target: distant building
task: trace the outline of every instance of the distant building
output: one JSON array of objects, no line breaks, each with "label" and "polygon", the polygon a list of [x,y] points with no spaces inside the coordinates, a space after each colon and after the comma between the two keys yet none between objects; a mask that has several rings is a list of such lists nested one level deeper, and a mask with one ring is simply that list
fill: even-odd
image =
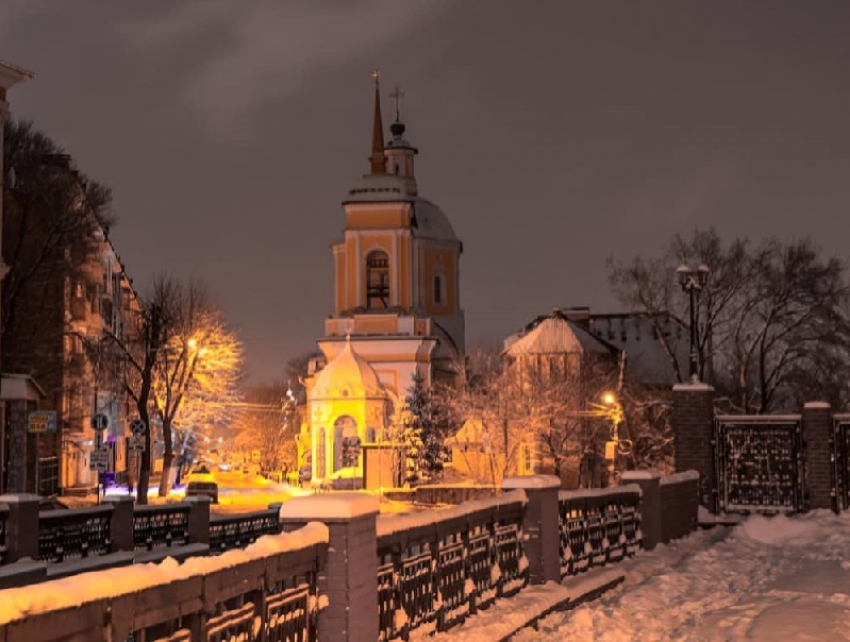
[{"label": "distant building", "polygon": [[393,408],[407,393],[417,372],[426,387],[437,381],[451,381],[465,349],[465,320],[460,304],[459,258],[463,247],[445,214],[436,205],[419,195],[413,160],[418,150],[407,141],[397,105],[391,140],[385,145],[379,91],[376,80],[370,171],[353,185],[342,205],[345,213],[344,239],[332,246],[334,261],[334,312],[325,322],[325,336],[316,342],[324,356],[313,364],[313,376],[307,380],[307,415],[301,442],[302,465],[310,465],[313,482],[340,475],[362,475],[363,460],[359,445],[381,441]]},{"label": "distant building", "polygon": [[[83,179],[70,164],[68,156],[56,155],[40,160],[68,189],[64,203],[36,204],[14,184],[4,188],[3,257],[11,265],[3,304],[4,330],[3,372],[14,378],[28,375],[41,393],[37,408],[55,415],[45,432],[32,433],[27,411],[7,423],[5,455],[0,465],[5,490],[54,494],[62,489],[91,488],[97,483],[97,472],[90,470],[91,454],[101,437],[108,452],[108,473],[121,479],[127,470],[126,434],[127,401],[121,373],[124,358],[112,337],[125,340],[128,326],[138,306],[130,281],[104,228],[87,206]],[[103,414],[108,427],[99,436],[92,428],[92,417]]]},{"label": "distant building", "polygon": [[[0,381],[0,493],[5,489],[3,462],[8,458],[8,437],[6,433],[7,418],[6,413],[7,399],[10,405],[15,401],[16,411],[26,415],[29,408],[33,408],[40,395],[37,387],[17,379],[5,385]],[[4,185],[6,175],[3,162],[3,145],[4,124],[9,112],[9,104],[7,100],[8,90],[17,84],[24,82],[33,78],[34,74],[28,70],[0,61],[0,185]],[[2,244],[3,197],[0,193],[0,247]],[[0,255],[0,284],[5,277],[8,270]]]},{"label": "distant building", "polygon": [[[504,340],[505,356],[517,357],[522,353],[547,354],[587,353],[606,354],[617,360],[624,359],[625,375],[630,382],[653,388],[668,389],[678,382],[677,372],[686,372],[689,354],[689,337],[686,326],[670,313],[662,313],[652,316],[638,312],[626,313],[592,314],[587,307],[559,308],[550,314],[536,317],[518,332]],[[554,323],[558,318],[564,323]]]}]

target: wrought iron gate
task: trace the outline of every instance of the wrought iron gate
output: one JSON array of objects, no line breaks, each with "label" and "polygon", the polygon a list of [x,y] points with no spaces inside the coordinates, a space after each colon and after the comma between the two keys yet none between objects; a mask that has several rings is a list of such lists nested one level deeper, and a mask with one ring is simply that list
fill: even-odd
[{"label": "wrought iron gate", "polygon": [[850,415],[835,416],[832,454],[833,460],[833,485],[835,494],[837,510],[850,510]]},{"label": "wrought iron gate", "polygon": [[802,510],[804,494],[803,483],[801,423],[799,417],[780,418],[767,416],[720,416],[715,421],[715,452],[718,487],[719,512],[794,512]]}]

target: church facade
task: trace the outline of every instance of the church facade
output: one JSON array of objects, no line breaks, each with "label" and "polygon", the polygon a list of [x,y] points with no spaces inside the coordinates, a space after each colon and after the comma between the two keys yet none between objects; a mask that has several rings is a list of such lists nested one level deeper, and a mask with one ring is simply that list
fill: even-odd
[{"label": "church facade", "polygon": [[370,171],[354,183],[342,205],[346,222],[342,240],[332,245],[334,286],[332,315],[326,319],[324,336],[317,341],[326,365],[307,379],[307,411],[300,444],[302,470],[308,465],[313,482],[323,482],[330,478],[363,476],[363,446],[392,446],[393,438],[387,429],[417,375],[426,387],[436,382],[452,380],[465,348],[465,323],[460,301],[459,262],[462,246],[444,212],[419,194],[414,161],[419,151],[407,141],[399,107],[400,92],[395,91],[396,107],[390,140],[385,143],[378,80],[376,76]]}]

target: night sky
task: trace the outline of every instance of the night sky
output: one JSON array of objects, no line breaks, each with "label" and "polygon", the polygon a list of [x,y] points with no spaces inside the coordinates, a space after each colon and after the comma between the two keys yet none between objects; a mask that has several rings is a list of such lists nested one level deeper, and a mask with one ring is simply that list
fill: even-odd
[{"label": "night sky", "polygon": [[659,254],[672,234],[714,224],[724,238],[810,235],[829,254],[850,258],[850,2],[601,2],[464,0],[456,2],[338,0],[323,2],[0,0],[0,59],[33,70],[38,78],[9,92],[14,116],[31,120],[70,152],[84,172],[113,188],[119,222],[112,239],[138,289],[143,291],[157,272],[204,278],[245,342],[252,381],[282,377],[286,360],[312,349],[332,308],[332,243],[340,238],[344,222],[340,203],[354,180],[368,170],[374,67],[382,70],[385,124],[392,111],[388,95],[396,84],[406,93],[404,116],[409,140],[421,150],[416,162],[420,193],[444,208],[464,244],[460,283],[470,345],[498,342],[527,321],[558,306],[590,305],[597,313],[622,310],[608,291],[605,258]]}]

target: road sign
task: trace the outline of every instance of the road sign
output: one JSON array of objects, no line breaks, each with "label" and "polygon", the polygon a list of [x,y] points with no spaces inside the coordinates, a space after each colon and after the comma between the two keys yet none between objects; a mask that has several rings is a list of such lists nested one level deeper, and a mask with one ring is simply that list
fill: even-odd
[{"label": "road sign", "polygon": [[144,435],[146,430],[146,426],[145,422],[140,419],[134,419],[130,424],[130,429],[133,435]]},{"label": "road sign", "polygon": [[102,413],[98,413],[91,418],[91,428],[97,431],[101,431],[105,430],[109,425],[109,421],[108,416]]},{"label": "road sign", "polygon": [[95,470],[103,472],[108,470],[109,458],[109,453],[107,449],[101,448],[91,452],[90,457],[90,470]]},{"label": "road sign", "polygon": [[32,434],[52,433],[56,432],[56,411],[36,411],[30,413],[28,419],[28,432]]},{"label": "road sign", "polygon": [[129,449],[132,451],[142,451],[146,450],[145,440],[144,435],[135,435],[129,439]]}]

